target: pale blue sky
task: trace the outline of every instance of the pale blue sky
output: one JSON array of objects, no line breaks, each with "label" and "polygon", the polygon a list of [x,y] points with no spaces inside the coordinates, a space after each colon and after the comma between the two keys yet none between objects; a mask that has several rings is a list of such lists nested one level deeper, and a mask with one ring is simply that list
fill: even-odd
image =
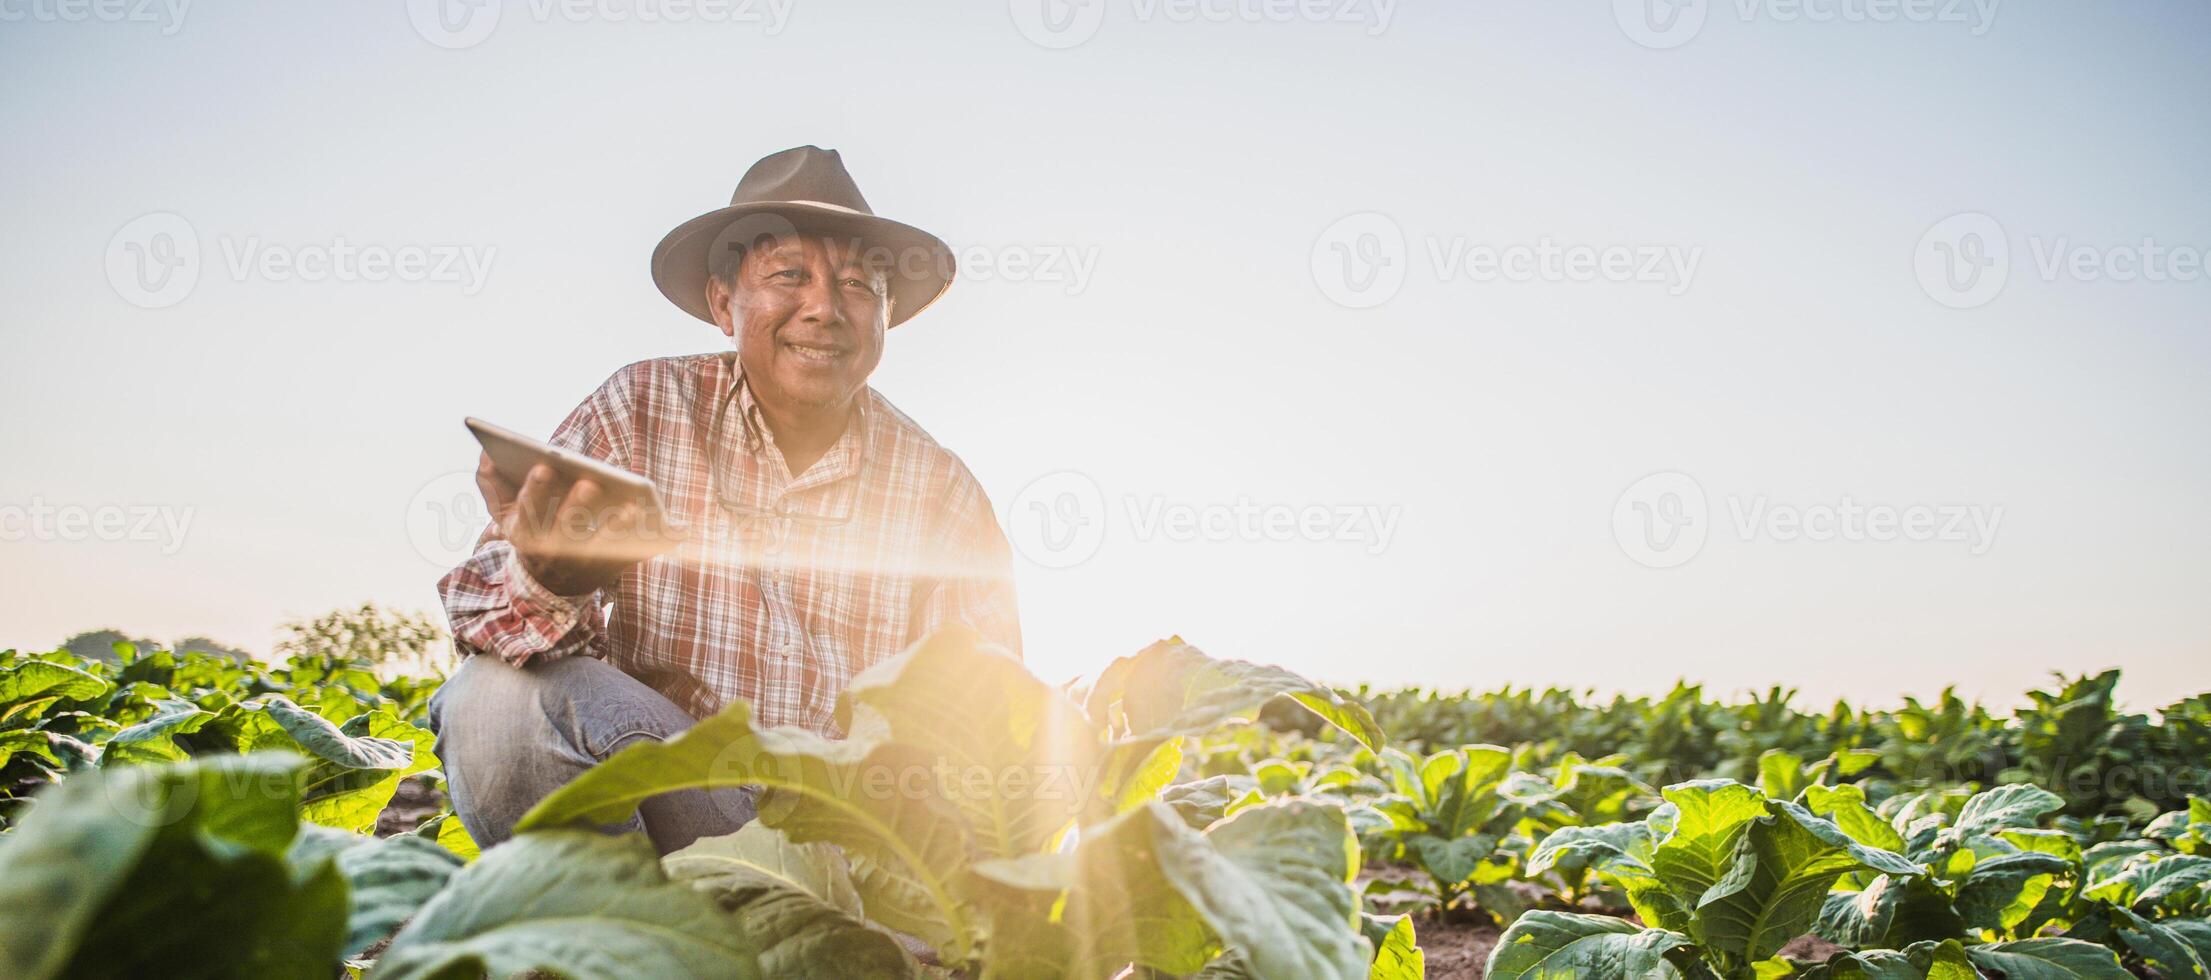
[{"label": "pale blue sky", "polygon": [[[2211,280],[2102,282],[2042,261],[2060,239],[2095,270],[2132,268],[2141,246],[2210,248],[2211,8],[2197,2],[2008,2],[1960,21],[1791,20],[1780,3],[1715,0],[1677,48],[1638,45],[1611,2],[1442,2],[1351,3],[1352,22],[1267,21],[1267,4],[1214,2],[1217,23],[1150,0],[1094,0],[1095,35],[1062,50],[1032,42],[1007,3],[786,3],[780,24],[608,22],[653,0],[507,7],[473,47],[433,45],[400,4],[190,3],[180,19],[111,23],[53,20],[54,0],[0,1],[0,460],[0,645],[43,646],[97,625],[266,648],[279,621],[369,599],[433,610],[437,534],[422,522],[475,452],[458,420],[472,414],[541,434],[620,364],[725,343],[658,297],[645,271],[651,247],[674,224],[719,204],[753,158],[801,142],[838,148],[878,211],[932,229],[971,257],[1082,257],[1020,278],[971,276],[893,337],[875,385],[968,461],[1023,539],[1031,488],[1093,487],[1094,555],[1028,554],[1017,568],[1032,663],[1058,679],[1175,632],[1217,654],[1282,663],[1333,680],[1487,687],[1513,682],[1654,691],[1683,675],[1728,690],[1779,683],[1884,702],[1951,683],[2007,703],[2049,671],[2126,667],[2128,699],[2150,705],[2210,687]],[[1482,281],[1433,257],[1545,243],[1695,259],[1681,282]],[[1778,540],[1770,525],[1742,534],[1735,513],[1836,508],[1853,502],[1996,518],[1990,540]],[[1686,474],[1706,497],[1704,546],[1676,568],[1639,564],[1613,517],[1630,485],[1661,471]],[[1148,517],[1239,503],[1389,518],[1388,537],[1180,540]],[[2002,290],[1953,310],[1914,271],[1936,223],[1968,211],[1995,221],[2010,255]],[[308,254],[338,243],[486,259],[482,280],[304,281],[240,261]],[[1371,211],[1402,236],[1396,292],[1339,305],[1325,229]],[[129,277],[154,213],[177,214],[199,247],[198,280],[170,306],[134,306]],[[26,524],[37,507],[181,522],[183,535],[76,541]]]}]

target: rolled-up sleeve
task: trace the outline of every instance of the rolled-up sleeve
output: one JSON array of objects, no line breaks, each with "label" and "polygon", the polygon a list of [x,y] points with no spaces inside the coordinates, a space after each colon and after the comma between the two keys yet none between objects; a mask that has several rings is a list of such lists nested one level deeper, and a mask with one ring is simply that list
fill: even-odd
[{"label": "rolled-up sleeve", "polygon": [[[496,524],[486,530],[470,558],[440,579],[438,588],[460,656],[490,653],[515,666],[585,652],[599,656],[606,600],[599,591],[580,596],[560,596],[531,578],[511,544],[501,536]],[[622,455],[627,446],[626,375],[617,374],[570,414],[550,439],[550,443],[623,466]]]}]

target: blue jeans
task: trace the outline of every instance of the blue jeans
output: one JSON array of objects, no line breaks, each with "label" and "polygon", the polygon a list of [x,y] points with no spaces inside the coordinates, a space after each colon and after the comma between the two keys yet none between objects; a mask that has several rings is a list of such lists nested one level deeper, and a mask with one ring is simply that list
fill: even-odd
[{"label": "blue jeans", "polygon": [[[545,796],[620,749],[643,739],[663,740],[693,726],[696,720],[656,691],[603,660],[573,656],[516,668],[491,655],[468,656],[432,697],[427,714],[456,814],[479,846],[489,847],[511,838],[516,821]],[[663,855],[705,837],[733,833],[755,816],[753,791],[741,788],[668,792],[642,802],[638,814],[610,831],[644,831]]]}]

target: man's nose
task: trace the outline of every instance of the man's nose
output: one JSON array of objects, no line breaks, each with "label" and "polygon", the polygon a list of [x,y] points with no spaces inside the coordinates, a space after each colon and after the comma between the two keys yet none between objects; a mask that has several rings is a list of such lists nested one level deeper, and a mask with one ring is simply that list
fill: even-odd
[{"label": "man's nose", "polygon": [[834,276],[815,276],[810,278],[800,293],[799,319],[809,323],[832,324],[841,321],[841,310],[836,301]]}]

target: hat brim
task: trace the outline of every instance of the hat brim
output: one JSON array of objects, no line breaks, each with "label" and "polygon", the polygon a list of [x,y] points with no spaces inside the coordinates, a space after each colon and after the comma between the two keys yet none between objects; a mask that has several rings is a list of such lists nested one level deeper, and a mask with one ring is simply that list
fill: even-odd
[{"label": "hat brim", "polygon": [[689,314],[710,324],[716,323],[706,299],[711,250],[727,226],[747,216],[762,214],[782,217],[798,232],[856,239],[868,247],[888,249],[893,260],[887,287],[892,304],[888,322],[892,328],[919,314],[945,292],[957,271],[953,252],[936,236],[904,223],[820,202],[758,202],[722,208],[691,219],[669,232],[654,250],[651,275],[665,297]]}]

